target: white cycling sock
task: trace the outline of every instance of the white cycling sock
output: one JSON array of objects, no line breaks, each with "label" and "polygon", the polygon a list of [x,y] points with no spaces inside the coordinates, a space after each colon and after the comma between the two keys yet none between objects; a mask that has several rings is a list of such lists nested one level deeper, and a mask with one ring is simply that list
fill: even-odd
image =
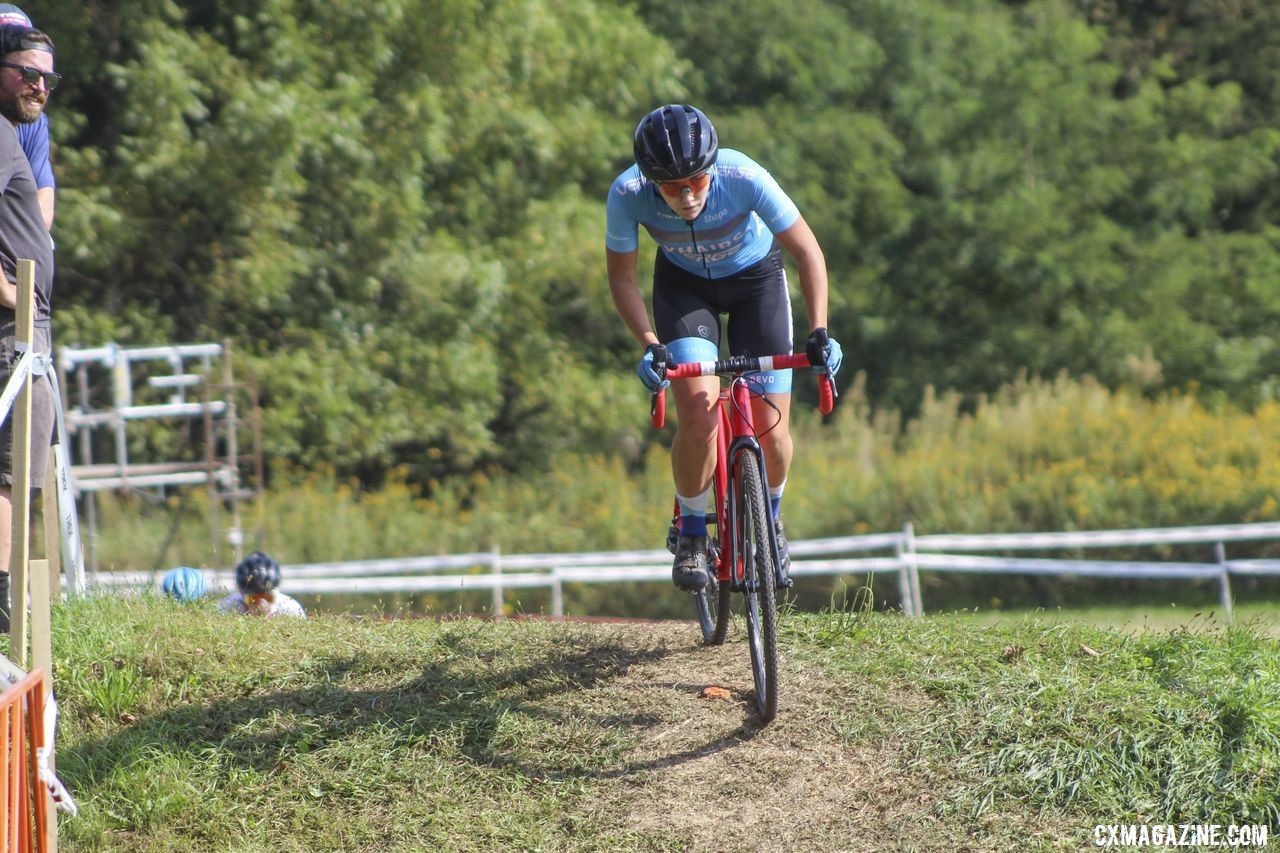
[{"label": "white cycling sock", "polygon": [[677,493],[676,497],[680,508],[682,535],[706,535],[706,520],[707,504],[712,491],[710,487],[700,495],[692,497],[687,497]]}]

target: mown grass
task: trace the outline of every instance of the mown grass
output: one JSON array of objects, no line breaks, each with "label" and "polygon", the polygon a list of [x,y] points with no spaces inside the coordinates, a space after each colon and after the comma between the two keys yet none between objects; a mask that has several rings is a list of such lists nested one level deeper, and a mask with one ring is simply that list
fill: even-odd
[{"label": "mown grass", "polygon": [[1203,606],[1191,606],[1174,602],[1147,605],[1111,604],[1088,607],[1037,608],[1021,611],[986,609],[955,611],[946,614],[960,621],[981,625],[1021,623],[1030,618],[1046,624],[1075,623],[1133,634],[1161,631],[1186,630],[1194,632],[1224,632],[1234,623],[1246,625],[1261,636],[1280,639],[1280,609],[1272,602],[1235,603],[1229,617],[1216,602],[1209,601]]},{"label": "mown grass", "polygon": [[[388,622],[327,616],[305,621],[247,619],[154,599],[101,598],[55,608],[55,672],[60,710],[57,768],[81,807],[80,818],[61,818],[61,842],[67,850],[478,850],[505,849],[643,850],[682,849],[681,825],[656,820],[643,832],[632,819],[663,761],[665,707],[643,706],[638,692],[616,689],[635,668],[656,667],[662,682],[701,684],[699,671],[665,671],[672,649],[639,629],[623,634],[600,625],[426,620]],[[783,636],[785,667],[817,676],[832,689],[819,706],[783,702],[813,749],[864,750],[890,746],[899,759],[875,771],[939,793],[925,818],[944,830],[916,838],[908,822],[900,839],[908,849],[953,849],[958,838],[987,850],[1014,843],[1045,814],[1081,831],[1060,846],[1085,847],[1093,824],[1128,820],[1280,823],[1280,648],[1246,628],[1133,634],[1029,619],[1017,624],[981,625],[956,617],[909,619],[879,612],[788,613]],[[811,821],[821,806],[823,778],[813,778],[814,799],[770,819]],[[688,797],[713,803],[722,779],[713,770]],[[819,849],[867,849],[843,834],[818,844]],[[749,751],[752,726],[746,719],[731,743]],[[729,744],[716,743],[697,750],[710,761]],[[742,716],[744,705],[726,704],[714,713]],[[629,759],[643,740],[648,758],[639,765]],[[789,759],[768,770],[777,777],[790,772]]]},{"label": "mown grass", "polygon": [[983,626],[963,616],[897,620],[864,612],[787,620],[799,653],[851,678],[873,681],[925,697],[921,705],[885,714],[850,708],[842,721],[847,739],[892,738],[910,745],[913,757],[950,781],[943,808],[976,817],[1016,801],[1098,818],[1095,822],[1265,824],[1280,827],[1280,645],[1245,622],[1220,630],[1187,628],[1139,633],[1109,630],[1075,622],[1047,622],[1035,617]]},{"label": "mown grass", "polygon": [[591,811],[586,772],[603,766],[617,750],[615,733],[530,711],[530,704],[555,693],[583,688],[650,651],[589,644],[548,627],[474,622],[255,621],[157,601],[105,598],[59,608],[54,642],[61,708],[58,770],[81,804],[81,818],[63,821],[63,842],[71,849],[189,850],[194,849],[520,849],[554,847],[566,837],[612,834]]}]

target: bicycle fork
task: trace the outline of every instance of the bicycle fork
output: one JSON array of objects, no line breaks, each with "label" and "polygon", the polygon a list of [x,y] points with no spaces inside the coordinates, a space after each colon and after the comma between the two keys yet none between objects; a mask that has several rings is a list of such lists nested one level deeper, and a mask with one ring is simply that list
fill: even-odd
[{"label": "bicycle fork", "polygon": [[[726,472],[728,483],[724,492],[727,507],[733,505],[738,499],[736,487],[738,479],[734,474],[740,464],[758,464],[762,475],[762,483],[766,490],[766,513],[765,534],[772,557],[776,589],[786,589],[792,587],[794,583],[789,574],[783,570],[773,518],[767,502],[768,475],[766,462],[760,445],[754,438],[741,436],[734,439],[729,449],[727,457],[730,461]],[[742,539],[739,530],[720,530],[720,549],[719,560],[727,563],[727,580],[732,591],[754,593],[754,581],[745,579],[742,564],[743,555],[737,552]],[[726,518],[737,519],[739,524],[743,523],[742,515],[725,513]],[[725,583],[725,571],[721,569],[718,573],[721,583]]]}]

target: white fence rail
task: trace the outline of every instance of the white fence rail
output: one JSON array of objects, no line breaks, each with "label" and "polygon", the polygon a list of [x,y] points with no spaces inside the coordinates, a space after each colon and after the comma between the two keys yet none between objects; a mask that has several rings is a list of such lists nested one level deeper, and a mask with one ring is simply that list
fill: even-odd
[{"label": "white fence rail", "polygon": [[[1228,543],[1280,540],[1280,523],[1126,530],[977,535],[945,534],[915,536],[910,523],[900,532],[791,542],[793,576],[896,573],[904,612],[914,616],[924,613],[919,580],[919,571],[1068,576],[1122,579],[1216,580],[1224,613],[1231,613],[1230,576],[1280,576],[1280,559],[1226,560],[1225,548]],[[496,550],[491,552],[283,566],[285,592],[316,595],[491,590],[494,615],[501,614],[506,589],[549,588],[552,615],[563,616],[563,586],[569,583],[669,582],[671,557],[666,550],[505,555]],[[1155,546],[1212,544],[1215,562],[1117,561],[983,555],[975,552],[997,552]],[[143,588],[160,584],[158,572],[98,573],[98,586]],[[230,571],[215,572],[214,588],[230,588]],[[881,556],[854,556],[878,551],[892,551]]]}]

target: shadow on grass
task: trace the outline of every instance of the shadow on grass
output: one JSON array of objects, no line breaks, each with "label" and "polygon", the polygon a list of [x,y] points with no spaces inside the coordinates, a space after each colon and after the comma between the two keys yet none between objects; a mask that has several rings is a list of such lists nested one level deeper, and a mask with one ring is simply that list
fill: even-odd
[{"label": "shadow on grass", "polygon": [[[731,733],[709,736],[705,743],[624,767],[607,767],[608,756],[589,748],[533,750],[539,759],[532,760],[519,735],[530,729],[554,745],[562,729],[587,727],[605,736],[619,729],[639,730],[663,724],[661,715],[618,708],[617,702],[586,710],[559,705],[556,697],[590,691],[623,677],[631,668],[667,657],[666,647],[644,647],[614,642],[596,643],[584,648],[552,649],[529,662],[507,666],[502,649],[476,650],[461,636],[445,636],[437,641],[441,659],[429,663],[416,677],[386,687],[363,689],[343,685],[395,674],[358,655],[322,661],[307,673],[310,685],[293,689],[271,689],[269,674],[243,688],[244,696],[173,707],[141,717],[124,729],[59,745],[59,770],[70,787],[89,788],[102,783],[121,765],[152,761],[163,755],[220,763],[219,777],[247,768],[266,775],[283,771],[295,757],[334,746],[358,752],[361,739],[374,728],[391,734],[398,748],[454,750],[475,764],[516,772],[531,779],[615,778],[705,757],[754,736],[763,727],[754,721],[752,697],[739,697],[748,721]],[[697,686],[668,682],[664,686],[695,692]]]}]

